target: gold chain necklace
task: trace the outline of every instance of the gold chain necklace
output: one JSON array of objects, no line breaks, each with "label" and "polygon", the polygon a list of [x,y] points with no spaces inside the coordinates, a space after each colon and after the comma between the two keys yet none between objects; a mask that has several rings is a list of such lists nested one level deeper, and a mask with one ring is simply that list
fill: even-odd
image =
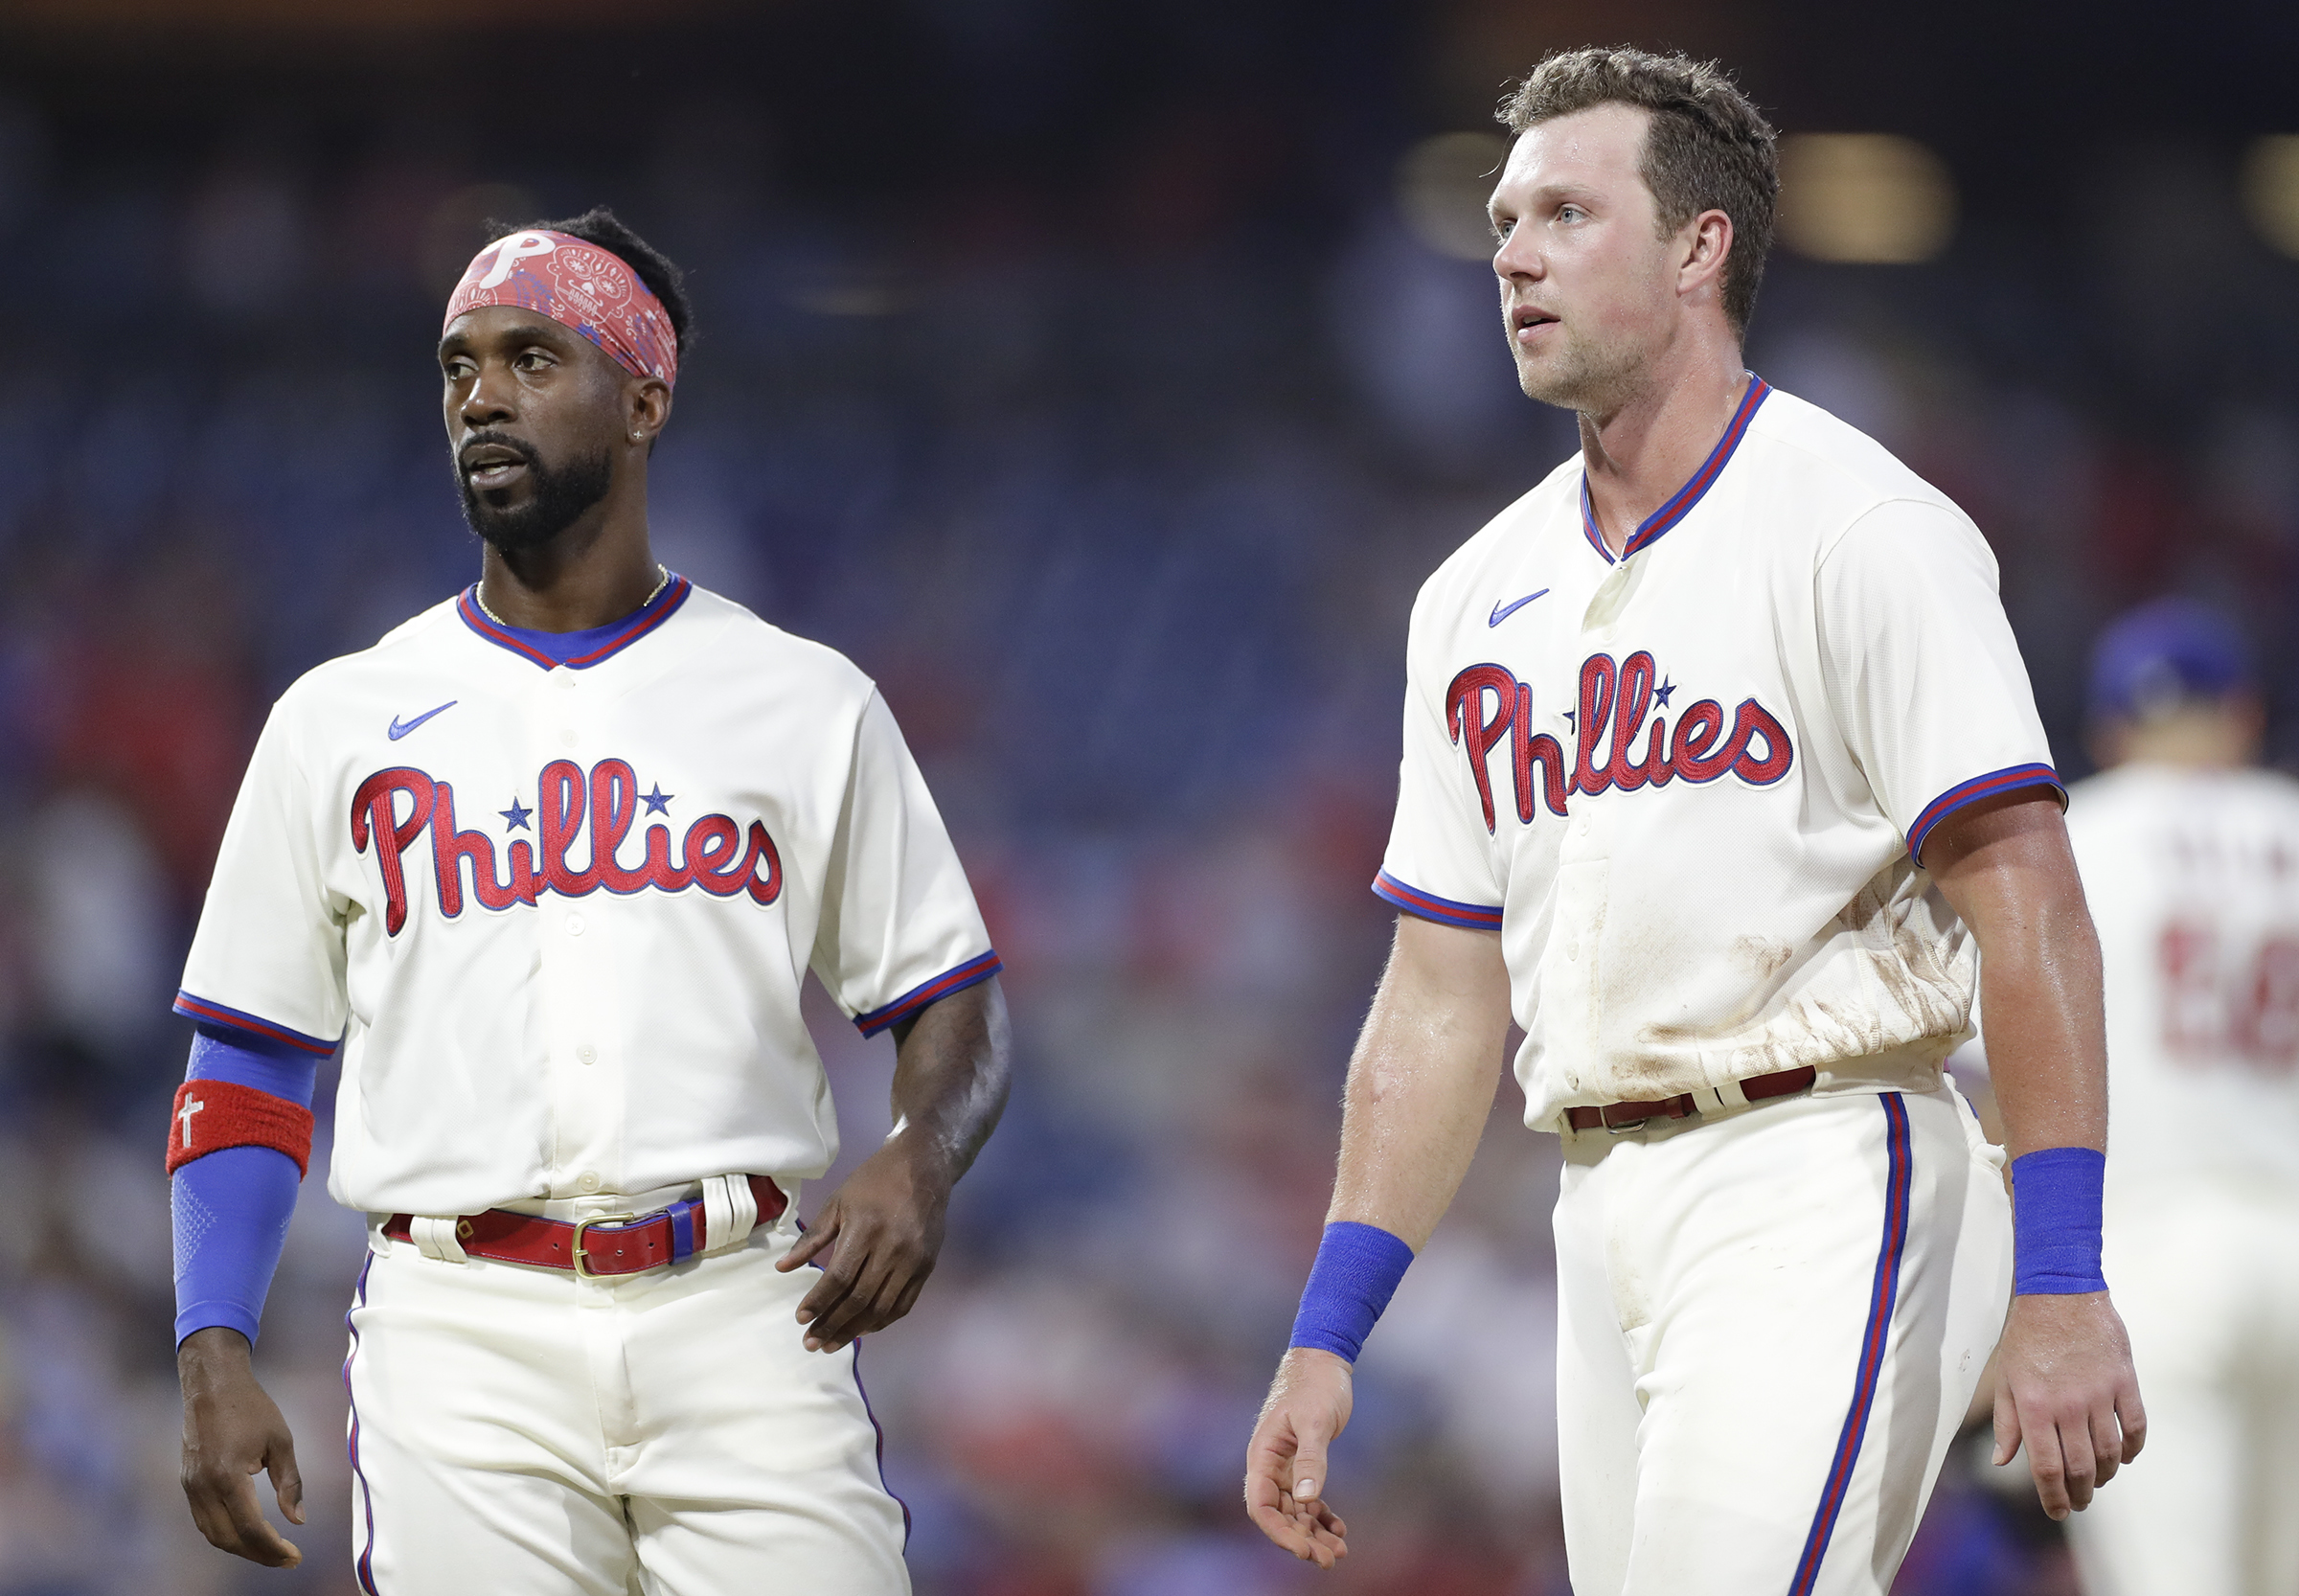
[{"label": "gold chain necklace", "polygon": [[[499,626],[510,627],[507,623],[487,605],[482,595],[484,583],[475,583],[472,591],[474,602],[488,619]],[[659,596],[667,585],[669,578],[667,567],[658,562],[658,581],[638,608],[643,609]]]}]

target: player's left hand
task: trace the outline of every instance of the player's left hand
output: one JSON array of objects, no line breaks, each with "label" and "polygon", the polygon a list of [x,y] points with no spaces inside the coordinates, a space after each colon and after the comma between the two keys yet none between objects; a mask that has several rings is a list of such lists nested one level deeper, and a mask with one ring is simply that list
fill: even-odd
[{"label": "player's left hand", "polygon": [[1999,1349],[1994,1415],[1996,1466],[2008,1464],[2025,1442],[2041,1506],[2057,1521],[2087,1507],[2095,1491],[2142,1449],[2147,1425],[2125,1328],[2106,1291],[2065,1295],[2015,1295]]},{"label": "player's left hand", "polygon": [[936,1161],[897,1135],[858,1167],[830,1198],[811,1228],[776,1266],[785,1272],[815,1261],[823,1273],[795,1311],[799,1323],[809,1328],[804,1343],[808,1351],[836,1351],[859,1336],[890,1326],[910,1311],[935,1265],[943,1240],[951,1182]]}]

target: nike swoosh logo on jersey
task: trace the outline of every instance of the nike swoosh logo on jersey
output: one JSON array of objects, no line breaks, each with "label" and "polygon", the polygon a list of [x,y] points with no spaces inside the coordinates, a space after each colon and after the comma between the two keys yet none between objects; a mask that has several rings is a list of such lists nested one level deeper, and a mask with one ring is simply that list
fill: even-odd
[{"label": "nike swoosh logo on jersey", "polygon": [[1489,619],[1489,627],[1496,627],[1513,613],[1526,604],[1545,595],[1551,589],[1543,588],[1506,604],[1496,604]]},{"label": "nike swoosh logo on jersey", "polygon": [[460,700],[449,700],[403,723],[395,716],[388,729],[388,738],[393,741],[398,741],[440,714],[456,705]]}]

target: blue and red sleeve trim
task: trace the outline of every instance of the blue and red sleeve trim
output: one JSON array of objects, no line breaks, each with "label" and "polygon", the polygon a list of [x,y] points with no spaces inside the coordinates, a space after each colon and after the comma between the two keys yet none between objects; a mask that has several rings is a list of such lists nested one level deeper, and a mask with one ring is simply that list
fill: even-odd
[{"label": "blue and red sleeve trim", "polygon": [[1383,870],[1377,876],[1372,886],[1374,893],[1401,910],[1421,918],[1466,928],[1496,931],[1502,928],[1503,908],[1457,901],[1433,895],[1405,883]]},{"label": "blue and red sleeve trim", "polygon": [[911,990],[885,1006],[855,1016],[854,1023],[864,1037],[873,1036],[918,1014],[940,999],[989,979],[1002,969],[1002,961],[993,950],[968,961]]},{"label": "blue and red sleeve trim", "polygon": [[180,990],[172,1005],[173,1012],[194,1021],[230,1028],[324,1059],[334,1054],[340,1039],[330,1040],[314,1037],[249,1013],[196,996],[187,991]]},{"label": "blue and red sleeve trim", "polygon": [[2023,787],[2045,787],[2058,793],[2063,807],[2066,801],[2065,788],[2052,766],[2040,763],[2011,766],[1975,777],[1946,790],[1925,807],[1907,834],[1910,855],[1922,864],[1923,848],[1937,826],[1950,815],[1974,803]]}]

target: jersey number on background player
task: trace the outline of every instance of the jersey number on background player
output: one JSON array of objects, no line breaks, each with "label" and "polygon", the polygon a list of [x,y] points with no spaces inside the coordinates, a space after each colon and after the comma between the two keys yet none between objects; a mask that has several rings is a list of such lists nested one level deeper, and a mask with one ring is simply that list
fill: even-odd
[{"label": "jersey number on background player", "polygon": [[2209,922],[2175,919],[2166,923],[2158,940],[2159,968],[2163,982],[2162,1024],[2165,1047],[2173,1057],[2186,1061],[2233,1057],[2265,1072],[2288,1072],[2299,1063],[2299,934],[2285,930],[2261,938],[2254,948],[2223,949],[2217,931]]}]

